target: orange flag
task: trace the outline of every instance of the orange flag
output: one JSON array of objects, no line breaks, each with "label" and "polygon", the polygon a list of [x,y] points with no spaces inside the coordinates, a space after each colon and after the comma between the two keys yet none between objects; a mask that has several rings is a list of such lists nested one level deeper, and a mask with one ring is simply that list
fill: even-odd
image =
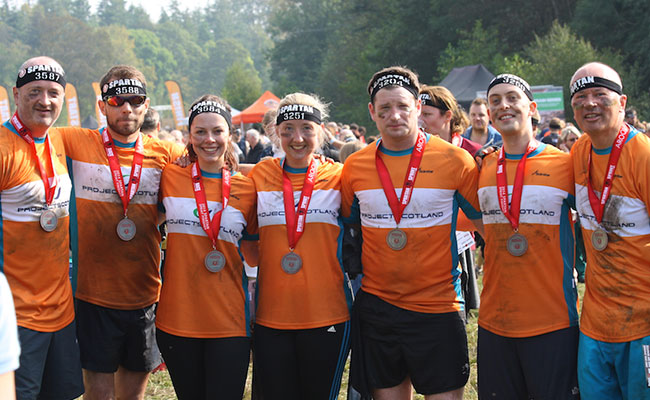
[{"label": "orange flag", "polygon": [[176,129],[181,129],[181,127],[186,126],[187,122],[185,118],[183,102],[180,89],[178,85],[175,81],[166,81],[165,84],[167,88],[169,94],[172,110],[174,117]]},{"label": "orange flag", "polygon": [[7,92],[4,87],[0,86],[0,122],[2,122],[10,119],[11,113],[9,101]]},{"label": "orange flag", "polygon": [[[95,105],[97,120],[99,127],[102,127],[107,125],[106,119],[104,115],[99,108],[99,107],[96,101]],[[96,96],[97,101],[101,100],[101,94],[98,82],[92,82],[92,86]]]},{"label": "orange flag", "polygon": [[65,97],[67,105],[68,117],[68,125],[73,126],[80,127],[81,125],[80,114],[77,93],[76,89],[73,84],[68,82],[65,89]]}]

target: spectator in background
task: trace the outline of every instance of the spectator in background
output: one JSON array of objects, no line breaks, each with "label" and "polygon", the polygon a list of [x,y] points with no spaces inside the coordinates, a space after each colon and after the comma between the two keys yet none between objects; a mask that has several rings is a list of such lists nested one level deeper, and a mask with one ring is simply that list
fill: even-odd
[{"label": "spectator in background", "polygon": [[237,158],[237,159],[239,163],[243,163],[245,159],[245,156],[238,144],[240,142],[241,136],[241,131],[238,129],[232,131],[231,139],[233,146],[233,152]]},{"label": "spectator in background", "polygon": [[255,129],[250,129],[246,131],[246,140],[250,146],[250,149],[245,159],[245,163],[252,164],[256,164],[261,159],[264,150],[264,146],[260,139],[260,133]]},{"label": "spectator in background", "polygon": [[345,143],[341,149],[340,148],[339,154],[340,162],[344,164],[345,161],[349,156],[357,151],[361,150],[361,149],[366,146],[360,142],[356,140],[353,141],[348,143]]},{"label": "spectator in background", "polygon": [[151,137],[158,137],[159,132],[161,132],[161,126],[159,113],[153,108],[149,108],[145,114],[144,121],[141,130],[142,133]]},{"label": "spectator in background", "polygon": [[359,126],[358,130],[359,134],[359,140],[363,143],[365,142],[366,130],[365,126]]},{"label": "spectator in background", "polygon": [[175,129],[171,131],[170,131],[169,135],[172,137],[171,141],[180,145],[185,145],[185,136],[182,131]]},{"label": "spectator in background", "polygon": [[560,137],[561,130],[566,126],[565,122],[559,118],[555,117],[550,120],[549,125],[549,129],[544,135],[541,140],[542,143],[549,144],[554,145],[552,146],[558,147],[558,141]]},{"label": "spectator in background", "polygon": [[501,135],[491,126],[487,110],[488,107],[486,99],[480,98],[476,98],[471,102],[469,116],[471,125],[462,136],[467,139],[484,146],[487,144],[494,144],[501,141]]},{"label": "spectator in background", "polygon": [[535,112],[531,118],[533,134],[534,135],[533,137],[537,138],[538,133],[538,129],[541,119],[540,115],[538,110],[536,108]]},{"label": "spectator in background", "polygon": [[581,132],[573,125],[569,125],[562,129],[558,143],[558,146],[562,151],[569,152],[575,143],[581,136]]},{"label": "spectator in background", "polygon": [[626,110],[625,115],[625,122],[639,130],[643,132],[645,132],[647,127],[644,123],[639,120],[637,115],[637,111],[634,107],[630,107]]},{"label": "spectator in background", "polygon": [[344,143],[348,143],[357,141],[357,139],[353,132],[349,129],[342,129],[339,134],[340,140],[344,142]]}]

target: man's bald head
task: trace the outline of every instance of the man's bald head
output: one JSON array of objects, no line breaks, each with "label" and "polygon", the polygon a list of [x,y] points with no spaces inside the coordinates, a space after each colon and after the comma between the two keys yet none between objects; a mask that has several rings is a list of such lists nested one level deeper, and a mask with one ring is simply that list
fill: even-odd
[{"label": "man's bald head", "polygon": [[29,59],[24,62],[21,66],[19,70],[23,70],[30,66],[39,65],[51,65],[56,67],[60,69],[63,69],[61,65],[57,61],[50,57],[44,56],[38,56]]},{"label": "man's bald head", "polygon": [[576,80],[588,76],[592,76],[604,78],[612,81],[616,83],[622,87],[622,83],[621,79],[619,75],[614,69],[607,65],[599,62],[590,62],[580,67],[573,75],[570,82],[571,86]]}]

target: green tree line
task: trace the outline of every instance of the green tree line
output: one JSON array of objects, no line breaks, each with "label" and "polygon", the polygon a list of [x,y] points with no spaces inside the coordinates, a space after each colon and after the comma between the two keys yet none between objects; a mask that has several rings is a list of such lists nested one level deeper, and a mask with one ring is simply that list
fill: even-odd
[{"label": "green tree line", "polygon": [[14,7],[5,0],[0,9],[0,83],[8,88],[13,86],[17,69],[22,61],[34,55],[49,55],[60,61],[79,93],[82,118],[94,112],[94,97],[90,84],[116,63],[133,64],[146,74],[153,105],[169,103],[163,81],[172,79],[180,84],[186,105],[202,93],[220,93],[236,108],[242,109],[252,103],[266,88],[280,96],[295,91],[315,93],[331,104],[332,119],[372,126],[367,110],[366,84],[373,72],[390,64],[405,65],[417,71],[423,83],[438,84],[453,67],[482,63],[494,74],[506,72],[518,74],[534,85],[550,84],[565,87],[566,115],[571,118],[567,88],[571,74],[583,63],[596,60],[608,63],[621,73],[629,103],[639,110],[641,117],[650,118],[650,34],[650,3],[627,0],[551,0],[543,2],[528,0],[387,0],[380,2],[365,0],[211,0],[206,6],[190,11],[181,10],[178,1],[165,9],[155,23],[140,6],[126,5],[126,0],[102,0],[94,13],[86,0],[38,0]]}]

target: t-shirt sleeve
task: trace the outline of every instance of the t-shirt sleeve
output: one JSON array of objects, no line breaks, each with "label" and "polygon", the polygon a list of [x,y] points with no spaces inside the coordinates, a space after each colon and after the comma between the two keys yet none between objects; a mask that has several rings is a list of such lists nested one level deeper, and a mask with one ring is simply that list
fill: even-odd
[{"label": "t-shirt sleeve", "polygon": [[[341,214],[345,223],[353,223],[353,221],[348,220],[355,217],[353,215],[353,210],[355,203],[355,195],[353,187],[352,189],[351,176],[351,167],[349,162],[344,165],[341,174]],[[357,217],[358,220],[358,201],[356,201]]]},{"label": "t-shirt sleeve", "polygon": [[470,155],[466,152],[462,152],[461,158],[462,164],[459,170],[458,185],[455,195],[456,201],[469,219],[481,219],[480,207],[478,197],[478,168]]}]

